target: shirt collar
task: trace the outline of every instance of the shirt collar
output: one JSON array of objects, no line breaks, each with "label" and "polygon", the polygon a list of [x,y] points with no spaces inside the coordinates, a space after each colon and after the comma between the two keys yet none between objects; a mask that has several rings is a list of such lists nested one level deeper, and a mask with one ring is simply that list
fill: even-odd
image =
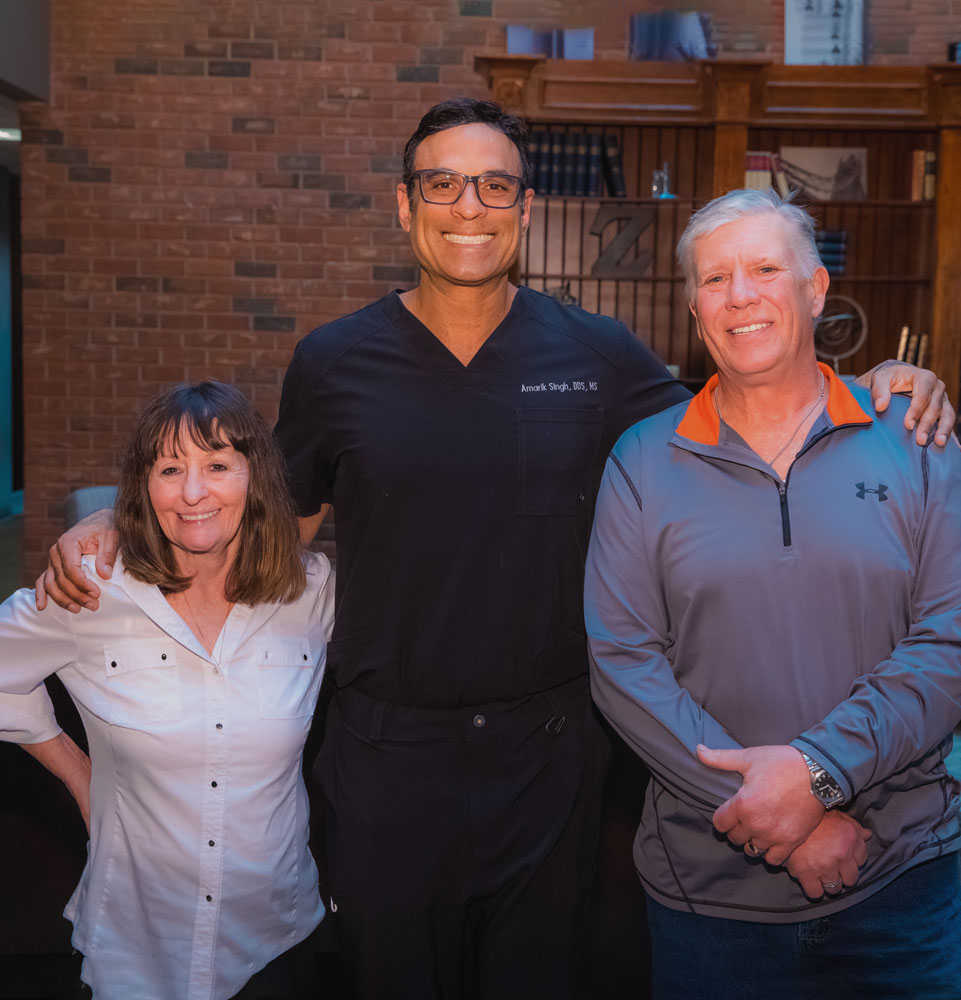
[{"label": "shirt collar", "polygon": [[[713,394],[718,384],[718,375],[714,374],[704,387],[689,403],[684,415],[677,428],[677,434],[697,443],[714,446],[719,443],[720,421],[714,401]],[[870,424],[872,419],[857,402],[850,390],[830,366],[819,362],[818,366],[824,375],[828,386],[826,413],[834,427],[845,424]]]}]

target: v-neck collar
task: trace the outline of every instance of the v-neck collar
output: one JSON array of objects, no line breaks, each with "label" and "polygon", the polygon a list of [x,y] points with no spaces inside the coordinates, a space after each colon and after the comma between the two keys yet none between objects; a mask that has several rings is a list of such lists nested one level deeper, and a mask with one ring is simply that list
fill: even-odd
[{"label": "v-neck collar", "polygon": [[399,291],[395,291],[384,300],[389,319],[403,336],[411,347],[433,370],[448,378],[458,378],[468,382],[478,375],[485,376],[501,370],[504,366],[505,354],[504,348],[506,339],[513,336],[511,329],[526,308],[522,288],[518,288],[508,312],[487,338],[467,364],[463,364],[435,334],[432,330],[428,327],[403,304]]},{"label": "v-neck collar", "polygon": [[[138,581],[123,570],[122,556],[118,555],[110,581],[119,585],[142,611],[164,632],[191,652],[208,662],[222,665],[231,661],[255,609],[247,605],[236,604],[232,607],[222,628],[212,654],[207,651],[187,624],[171,606],[157,586]],[[261,606],[272,609],[274,605]]]}]

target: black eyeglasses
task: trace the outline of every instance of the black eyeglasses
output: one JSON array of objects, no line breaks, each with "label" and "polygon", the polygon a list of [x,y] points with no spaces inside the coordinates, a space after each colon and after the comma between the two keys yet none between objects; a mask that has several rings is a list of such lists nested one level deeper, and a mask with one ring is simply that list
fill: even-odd
[{"label": "black eyeglasses", "polygon": [[523,179],[504,173],[488,173],[470,176],[455,171],[439,169],[427,169],[414,172],[412,176],[418,179],[421,195],[424,201],[433,204],[455,204],[469,184],[473,184],[479,201],[486,207],[504,209],[513,207],[517,202],[523,188]]}]

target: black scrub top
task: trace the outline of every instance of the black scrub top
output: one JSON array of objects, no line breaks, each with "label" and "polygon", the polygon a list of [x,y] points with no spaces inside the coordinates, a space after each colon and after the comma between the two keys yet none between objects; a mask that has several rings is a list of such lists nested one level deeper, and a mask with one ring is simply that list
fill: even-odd
[{"label": "black scrub top", "polygon": [[327,661],[336,686],[354,685],[369,696],[402,705],[451,708],[510,700],[550,688],[587,672],[582,606],[583,571],[596,492],[608,451],[628,425],[689,397],[656,357],[620,322],[568,306],[527,288],[519,288],[509,313],[466,367],[393,294],[353,314],[316,329],[298,344],[285,379],[276,434],[287,461],[294,495],[302,517],[331,502],[336,509],[337,614]]}]

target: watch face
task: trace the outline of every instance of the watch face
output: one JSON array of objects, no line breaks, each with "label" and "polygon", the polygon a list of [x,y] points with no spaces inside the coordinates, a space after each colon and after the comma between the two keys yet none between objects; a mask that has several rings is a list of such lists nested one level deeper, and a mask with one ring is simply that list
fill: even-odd
[{"label": "watch face", "polygon": [[840,788],[831,776],[826,772],[822,772],[813,779],[813,790],[817,798],[824,804],[832,804],[840,800],[843,796]]}]

